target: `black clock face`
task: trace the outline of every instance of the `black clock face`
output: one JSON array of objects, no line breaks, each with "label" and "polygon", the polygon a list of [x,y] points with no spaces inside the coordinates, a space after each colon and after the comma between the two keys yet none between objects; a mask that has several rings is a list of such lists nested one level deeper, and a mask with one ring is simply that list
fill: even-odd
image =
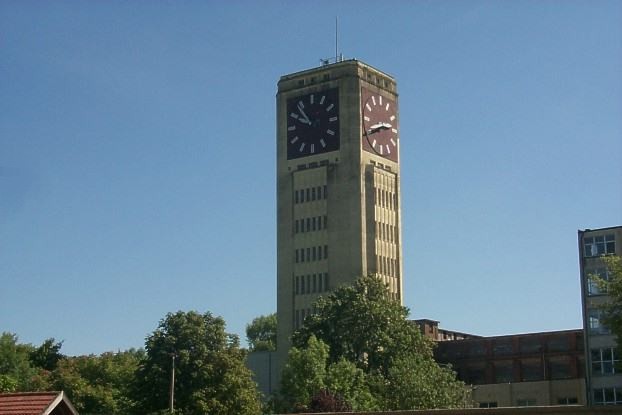
[{"label": "black clock face", "polygon": [[294,159],[327,152],[339,150],[339,116],[338,91],[336,88],[319,92],[315,92],[289,99],[287,103],[287,159]]},{"label": "black clock face", "polygon": [[395,101],[376,93],[362,89],[362,98],[363,138],[363,149],[390,160],[398,162],[398,129],[397,110]]}]

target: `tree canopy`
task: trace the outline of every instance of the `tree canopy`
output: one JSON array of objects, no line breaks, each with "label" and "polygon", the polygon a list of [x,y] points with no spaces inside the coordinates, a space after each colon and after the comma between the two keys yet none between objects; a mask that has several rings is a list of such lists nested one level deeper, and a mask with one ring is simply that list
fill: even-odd
[{"label": "tree canopy", "polygon": [[[339,391],[354,408],[360,410],[382,410],[448,408],[465,406],[465,387],[449,368],[441,367],[433,360],[433,344],[431,340],[424,338],[415,324],[408,320],[408,310],[392,299],[386,285],[376,277],[362,277],[354,284],[341,287],[316,302],[315,307],[316,313],[306,318],[302,328],[292,336],[293,348],[283,374],[283,384],[282,393],[287,403],[308,401],[309,390],[302,394],[289,386],[290,377],[288,371],[298,361],[311,360],[315,363],[299,370],[298,377],[309,379],[320,377],[317,373],[310,372],[309,368],[318,366],[322,356],[318,350],[324,350],[326,361],[322,382],[313,382],[315,393],[323,387],[336,391],[342,385]],[[356,391],[348,391],[347,384],[358,384]]]},{"label": "tree canopy", "polygon": [[249,370],[244,365],[244,351],[240,349],[237,336],[226,333],[224,320],[209,313],[186,312],[168,313],[158,327],[146,340],[146,356],[137,373],[138,412],[142,414],[156,412],[167,408],[173,356],[175,357],[175,408],[185,415],[204,414],[256,414],[260,412],[260,403],[259,396]]},{"label": "tree canopy", "polygon": [[250,351],[272,351],[276,350],[276,340],[277,318],[276,313],[259,316],[246,326],[246,335]]}]

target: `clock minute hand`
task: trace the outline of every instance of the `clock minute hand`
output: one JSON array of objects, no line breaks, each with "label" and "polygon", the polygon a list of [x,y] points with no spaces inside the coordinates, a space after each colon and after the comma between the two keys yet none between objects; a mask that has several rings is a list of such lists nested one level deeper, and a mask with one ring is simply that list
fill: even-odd
[{"label": "clock minute hand", "polygon": [[368,134],[371,134],[379,131],[388,129],[392,127],[392,125],[388,123],[380,122],[370,126],[370,129],[368,130]]},{"label": "clock minute hand", "polygon": [[297,107],[299,111],[304,118],[304,120],[303,121],[308,124],[311,124],[309,117],[306,114],[303,109],[299,104]]}]

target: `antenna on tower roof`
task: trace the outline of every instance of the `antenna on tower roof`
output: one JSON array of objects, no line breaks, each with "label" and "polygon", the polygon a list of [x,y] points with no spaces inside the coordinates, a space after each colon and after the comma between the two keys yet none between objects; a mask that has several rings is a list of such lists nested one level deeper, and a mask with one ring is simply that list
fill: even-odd
[{"label": "antenna on tower roof", "polygon": [[338,37],[338,16],[336,16],[335,19],[335,54],[334,58],[328,58],[322,59],[321,57],[320,62],[322,66],[324,66],[330,64],[334,59],[334,63],[337,63],[343,61],[343,54],[339,54]]},{"label": "antenna on tower roof", "polygon": [[336,16],[335,19],[335,62],[338,62],[338,16]]}]

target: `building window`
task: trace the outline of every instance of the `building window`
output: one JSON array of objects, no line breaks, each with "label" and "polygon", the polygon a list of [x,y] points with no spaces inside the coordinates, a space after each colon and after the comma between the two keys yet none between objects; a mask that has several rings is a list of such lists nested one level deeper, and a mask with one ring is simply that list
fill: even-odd
[{"label": "building window", "polygon": [[496,402],[480,402],[479,404],[479,408],[494,408],[498,407],[498,403]]},{"label": "building window", "polygon": [[588,329],[591,334],[609,334],[610,332],[609,328],[605,326],[602,322],[602,311],[598,309],[588,309]]},{"label": "building window", "polygon": [[322,199],[322,188],[323,187],[319,186],[317,188],[317,199],[320,200]]},{"label": "building window", "polygon": [[323,188],[324,199],[326,199],[328,196],[327,189],[327,185],[324,185]]},{"label": "building window", "polygon": [[485,375],[485,368],[481,367],[471,367],[467,369],[467,373],[466,382],[470,384],[483,384],[487,383]]},{"label": "building window", "polygon": [[612,375],[616,373],[616,367],[620,362],[619,356],[614,348],[604,348],[600,349],[591,349],[592,371],[593,375],[597,376],[606,375]]},{"label": "building window", "polygon": [[622,388],[610,387],[612,388],[599,388],[593,390],[594,403],[597,405],[618,405],[622,404]]},{"label": "building window", "polygon": [[496,339],[493,349],[493,351],[495,355],[508,355],[512,354],[513,350],[513,346],[512,341],[511,339],[498,339],[497,341]]},{"label": "building window", "polygon": [[578,398],[576,397],[561,397],[557,399],[557,404],[560,405],[574,405],[578,404]]},{"label": "building window", "polygon": [[324,290],[327,291],[329,290],[329,275],[328,273],[324,273]]},{"label": "building window", "polygon": [[495,383],[508,383],[513,381],[513,367],[511,361],[504,364],[503,363],[499,364],[495,364]]},{"label": "building window", "polygon": [[316,189],[314,186],[311,190],[311,200],[316,200]]},{"label": "building window", "polygon": [[587,285],[588,295],[601,295],[607,293],[607,288],[599,286],[600,280],[607,282],[609,281],[609,275],[608,270],[604,268],[600,268],[588,274],[587,281]]},{"label": "building window", "polygon": [[609,234],[604,236],[584,237],[584,255],[587,257],[592,257],[610,254],[615,254],[615,234]]},{"label": "building window", "polygon": [[544,371],[541,364],[540,360],[525,360],[521,362],[521,381],[539,381],[544,379]]},{"label": "building window", "polygon": [[517,402],[517,406],[521,407],[530,406],[536,406],[536,400],[534,399],[518,399]]},{"label": "building window", "polygon": [[554,358],[549,362],[550,370],[550,379],[568,379],[572,377],[570,362],[568,360],[560,358]]}]

